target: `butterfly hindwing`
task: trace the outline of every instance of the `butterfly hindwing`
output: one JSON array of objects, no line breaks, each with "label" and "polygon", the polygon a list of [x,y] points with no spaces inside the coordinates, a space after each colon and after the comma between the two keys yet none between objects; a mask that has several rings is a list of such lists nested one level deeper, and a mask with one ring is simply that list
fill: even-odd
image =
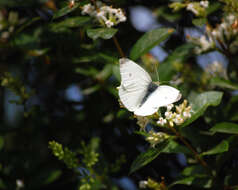
[{"label": "butterfly hindwing", "polygon": [[166,106],[173,103],[177,101],[181,98],[181,94],[180,93],[177,89],[170,86],[164,85],[160,86],[158,86],[158,88],[152,93],[150,95],[141,106],[141,107],[134,112],[137,115],[143,116],[150,115],[154,114],[158,109],[160,107]]}]

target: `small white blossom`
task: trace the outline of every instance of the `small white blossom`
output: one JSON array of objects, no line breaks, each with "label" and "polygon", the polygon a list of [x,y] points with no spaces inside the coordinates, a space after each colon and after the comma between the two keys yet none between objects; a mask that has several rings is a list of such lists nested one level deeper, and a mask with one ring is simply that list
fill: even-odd
[{"label": "small white blossom", "polygon": [[175,106],[173,104],[169,104],[168,106],[167,104],[167,111],[171,111],[171,109]]},{"label": "small white blossom", "polygon": [[97,11],[96,9],[93,5],[89,4],[83,6],[82,10],[82,14],[84,15],[87,14],[91,16],[96,18],[98,21],[98,22],[107,27],[110,28],[115,25],[119,24],[120,22],[124,22],[126,21],[126,17],[123,12],[120,8],[116,9],[106,5],[99,1],[96,2],[97,6]]},{"label": "small white blossom", "polygon": [[184,121],[184,120],[181,116],[180,114],[177,114],[175,118],[173,120],[176,125],[181,125]]},{"label": "small white blossom", "polygon": [[17,179],[16,182],[17,189],[20,189],[24,187],[24,183],[21,179]]},{"label": "small white blossom", "polygon": [[108,28],[110,28],[115,24],[109,20],[108,19],[105,23]]},{"label": "small white blossom", "polygon": [[189,3],[186,8],[188,10],[192,12],[196,15],[200,14],[199,13],[195,8],[193,3]]},{"label": "small white blossom", "polygon": [[82,14],[85,15],[87,14],[90,15],[95,11],[95,7],[94,6],[90,4],[87,4],[83,6],[82,10]]},{"label": "small white blossom", "polygon": [[148,183],[147,181],[143,180],[144,181],[140,181],[139,184],[139,188],[145,189],[147,187]]},{"label": "small white blossom", "polygon": [[205,8],[208,8],[209,4],[209,1],[200,1],[200,5]]},{"label": "small white blossom", "polygon": [[10,37],[10,33],[6,31],[4,33],[3,31],[0,38],[4,39],[5,40],[9,38]]},{"label": "small white blossom", "polygon": [[215,60],[216,61],[211,62],[213,63],[208,64],[206,68],[205,67],[205,72],[206,72],[212,75],[213,76],[219,76],[224,78],[228,78],[227,75],[227,70],[224,65],[224,64],[220,62]]},{"label": "small white blossom", "polygon": [[161,116],[157,122],[158,125],[164,126],[167,122],[167,120],[162,117]]},{"label": "small white blossom", "polygon": [[171,119],[173,115],[172,112],[168,111],[170,112],[166,111],[165,114],[166,119]]}]

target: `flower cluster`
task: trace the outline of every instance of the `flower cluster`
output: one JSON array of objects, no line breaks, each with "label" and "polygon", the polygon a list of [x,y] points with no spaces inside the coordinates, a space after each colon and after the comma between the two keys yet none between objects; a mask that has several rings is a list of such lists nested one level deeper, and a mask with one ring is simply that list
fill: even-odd
[{"label": "flower cluster", "polygon": [[165,134],[167,133],[160,132],[156,132],[152,130],[151,131],[150,130],[146,139],[146,141],[148,141],[152,147],[154,147],[158,144],[162,142],[168,138],[169,138],[169,135]]},{"label": "flower cluster", "polygon": [[192,36],[187,36],[187,39],[191,42],[197,45],[194,50],[196,54],[200,54],[209,50],[213,49],[215,46],[216,45],[212,37],[209,35],[207,36],[203,35],[199,38],[191,37]]},{"label": "flower cluster", "polygon": [[126,21],[126,17],[123,12],[122,9],[118,8],[118,9],[107,6],[101,2],[99,1],[97,1],[95,5],[95,6],[91,4],[87,4],[82,7],[82,14],[85,15],[87,14],[91,16],[92,17],[96,18],[97,21],[104,26],[110,28],[115,25],[119,24],[120,22],[124,22]]},{"label": "flower cluster", "polygon": [[[168,105],[167,108],[167,109],[164,115],[166,117],[160,117],[158,121],[157,120],[157,124],[161,126],[166,126],[164,125],[168,124],[173,127],[175,125],[173,124],[179,125],[183,124],[185,121],[187,119],[191,117],[191,106],[187,106],[188,103],[187,100],[184,100],[184,102],[178,106],[175,106],[172,104]],[[175,112],[172,111],[174,108],[175,107]]]},{"label": "flower cluster", "polygon": [[232,39],[235,39],[238,34],[238,17],[232,14],[228,14],[230,15],[225,16],[221,24],[217,25],[215,29],[208,25],[207,24],[205,33],[206,34],[199,37],[200,38],[196,37],[187,36],[187,39],[198,46],[195,49],[195,53],[198,54],[205,52],[209,50],[217,48],[221,50],[221,51],[225,51],[228,49],[232,52],[233,52],[237,51],[238,47],[238,43],[236,40],[232,41]]},{"label": "flower cluster", "polygon": [[[230,14],[223,18],[221,25],[219,25],[214,29],[207,28],[210,29],[211,36],[218,42],[221,47],[222,49],[223,47],[221,46],[227,46],[225,45],[231,41],[229,40],[231,40],[237,36],[238,32],[238,19],[235,15],[231,14]],[[232,49],[232,45],[231,43],[231,47]],[[237,46],[237,44],[234,45]]]},{"label": "flower cluster", "polygon": [[211,64],[207,64],[209,65],[205,68],[205,72],[210,74],[212,76],[220,76],[226,79],[228,78],[227,73],[227,71],[224,65],[225,64],[221,64],[223,63],[217,61],[213,61]]},{"label": "flower cluster", "polygon": [[206,14],[205,9],[209,6],[209,2],[207,1],[203,1],[199,2],[196,2],[188,3],[186,9],[192,12],[197,16],[205,16]]},{"label": "flower cluster", "polygon": [[184,2],[186,3],[179,2],[175,2],[170,4],[169,7],[173,9],[175,11],[177,11],[183,8],[187,8],[185,9],[192,12],[197,16],[202,16],[202,17],[206,16],[206,7],[207,9],[209,5],[209,1],[208,1],[204,0],[206,1],[194,2]]}]

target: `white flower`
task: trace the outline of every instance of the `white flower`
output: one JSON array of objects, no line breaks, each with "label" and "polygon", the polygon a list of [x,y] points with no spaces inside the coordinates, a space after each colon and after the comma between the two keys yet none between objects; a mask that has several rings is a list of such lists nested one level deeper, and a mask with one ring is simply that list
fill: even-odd
[{"label": "white flower", "polygon": [[235,22],[236,17],[232,14],[231,14],[227,16],[226,19],[229,23],[229,24],[233,24],[234,20]]},{"label": "white flower", "polygon": [[95,17],[100,24],[109,28],[120,23],[121,22],[125,22],[126,20],[126,18],[123,12],[120,8],[118,9],[113,8],[104,4],[100,1],[96,1],[97,6],[97,10],[96,10],[94,5],[88,4],[84,5],[82,9],[82,13],[83,15],[87,14],[93,17]]},{"label": "white flower", "polygon": [[191,11],[192,12],[196,15],[200,14],[199,13],[195,8],[193,3],[189,3],[186,8],[186,9]]},{"label": "white flower", "polygon": [[139,184],[139,188],[141,188],[145,189],[147,187],[148,183],[147,181],[143,180],[144,181],[140,181]]},{"label": "white flower", "polygon": [[185,111],[184,110],[183,115],[185,119],[187,118],[190,118],[191,116],[191,115],[190,111]]},{"label": "white flower", "polygon": [[169,104],[168,106],[167,104],[167,111],[171,111],[171,109],[175,106],[173,104]]},{"label": "white flower", "polygon": [[181,125],[184,121],[184,120],[181,116],[180,114],[177,114],[175,118],[173,120],[176,125]]},{"label": "white flower", "polygon": [[17,179],[16,182],[17,189],[20,189],[24,187],[24,183],[21,179]]},{"label": "white flower", "polygon": [[87,4],[83,6],[82,10],[82,14],[84,15],[89,14],[90,15],[95,11],[95,7],[94,6],[90,4]]},{"label": "white flower", "polygon": [[207,8],[209,5],[209,1],[200,1],[200,5],[205,8]]},{"label": "white flower", "polygon": [[164,126],[167,122],[167,120],[161,117],[160,117],[158,121],[157,122],[158,125]]},{"label": "white flower", "polygon": [[108,28],[110,28],[115,24],[109,20],[108,19],[105,23]]},{"label": "white flower", "polygon": [[171,119],[173,114],[171,114],[173,113],[169,111],[168,113],[166,110],[165,115],[166,119]]}]

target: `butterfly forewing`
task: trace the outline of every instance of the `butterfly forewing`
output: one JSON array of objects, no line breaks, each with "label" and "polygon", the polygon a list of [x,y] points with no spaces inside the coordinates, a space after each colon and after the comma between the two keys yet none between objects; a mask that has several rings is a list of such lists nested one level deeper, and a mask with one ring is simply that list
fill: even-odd
[{"label": "butterfly forewing", "polygon": [[130,111],[134,111],[139,108],[140,105],[142,100],[146,93],[147,89],[147,88],[152,81],[148,73],[141,67],[134,62],[128,59],[124,58],[123,58],[119,60],[120,66],[121,81],[121,85],[119,88],[119,96],[124,106]]}]

